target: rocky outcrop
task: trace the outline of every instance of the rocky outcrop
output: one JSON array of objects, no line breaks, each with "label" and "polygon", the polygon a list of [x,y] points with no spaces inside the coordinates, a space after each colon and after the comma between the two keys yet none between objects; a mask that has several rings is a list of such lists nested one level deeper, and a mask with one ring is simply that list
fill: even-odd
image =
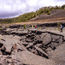
[{"label": "rocky outcrop", "polygon": [[65,40],[65,36],[61,34],[56,33],[48,31],[41,31],[34,29],[30,30],[32,29],[27,29],[23,30],[19,28],[21,26],[17,27],[13,27],[13,30],[11,27],[6,29],[1,30],[0,33],[0,65],[31,65],[28,63],[28,64],[24,62],[28,62],[27,61],[28,60],[25,61],[26,57],[25,60],[22,56],[22,52],[25,51],[28,53],[29,52],[32,54],[30,55],[35,55],[49,60],[58,47],[62,45],[63,43],[64,45]]}]

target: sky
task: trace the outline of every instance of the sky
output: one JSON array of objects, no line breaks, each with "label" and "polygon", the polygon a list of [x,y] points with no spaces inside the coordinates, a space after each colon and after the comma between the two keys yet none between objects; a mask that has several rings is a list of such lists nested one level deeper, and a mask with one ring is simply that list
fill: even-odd
[{"label": "sky", "polygon": [[42,7],[49,6],[56,6],[56,5],[60,6],[64,4],[65,4],[65,0],[0,0],[0,18],[4,18],[15,17],[22,14],[33,11],[35,11],[40,8]]}]

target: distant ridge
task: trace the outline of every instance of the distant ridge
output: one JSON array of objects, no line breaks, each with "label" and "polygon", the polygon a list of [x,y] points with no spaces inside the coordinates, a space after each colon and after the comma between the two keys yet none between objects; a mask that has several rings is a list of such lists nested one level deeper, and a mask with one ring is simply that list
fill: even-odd
[{"label": "distant ridge", "polygon": [[64,10],[62,9],[55,9],[57,10],[52,10],[50,13],[50,15],[44,14],[45,15],[42,14],[36,17],[31,19],[32,21],[39,20],[51,19],[58,18],[65,18],[65,8]]},{"label": "distant ridge", "polygon": [[57,18],[64,19],[65,19],[65,5],[61,5],[63,6],[58,6],[52,7],[48,6],[50,7],[45,7],[41,8],[35,12],[26,13],[17,17],[13,18],[0,19],[0,23],[15,23],[20,22],[33,21],[40,20],[53,19]]}]

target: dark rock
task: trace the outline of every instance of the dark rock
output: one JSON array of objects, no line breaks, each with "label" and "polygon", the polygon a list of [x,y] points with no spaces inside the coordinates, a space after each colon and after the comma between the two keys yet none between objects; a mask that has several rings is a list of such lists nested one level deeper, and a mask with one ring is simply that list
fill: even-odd
[{"label": "dark rock", "polygon": [[3,45],[3,43],[0,43],[0,49]]}]

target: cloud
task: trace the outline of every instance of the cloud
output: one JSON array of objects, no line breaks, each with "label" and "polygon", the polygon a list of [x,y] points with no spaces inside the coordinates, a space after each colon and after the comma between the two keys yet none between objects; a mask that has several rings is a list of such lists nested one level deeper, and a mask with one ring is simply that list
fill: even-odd
[{"label": "cloud", "polygon": [[59,6],[63,4],[65,4],[65,0],[0,0],[0,17],[5,17],[3,18],[8,17],[12,16],[10,17],[15,16],[28,12],[35,11],[40,8],[46,6],[54,6],[58,5]]}]

